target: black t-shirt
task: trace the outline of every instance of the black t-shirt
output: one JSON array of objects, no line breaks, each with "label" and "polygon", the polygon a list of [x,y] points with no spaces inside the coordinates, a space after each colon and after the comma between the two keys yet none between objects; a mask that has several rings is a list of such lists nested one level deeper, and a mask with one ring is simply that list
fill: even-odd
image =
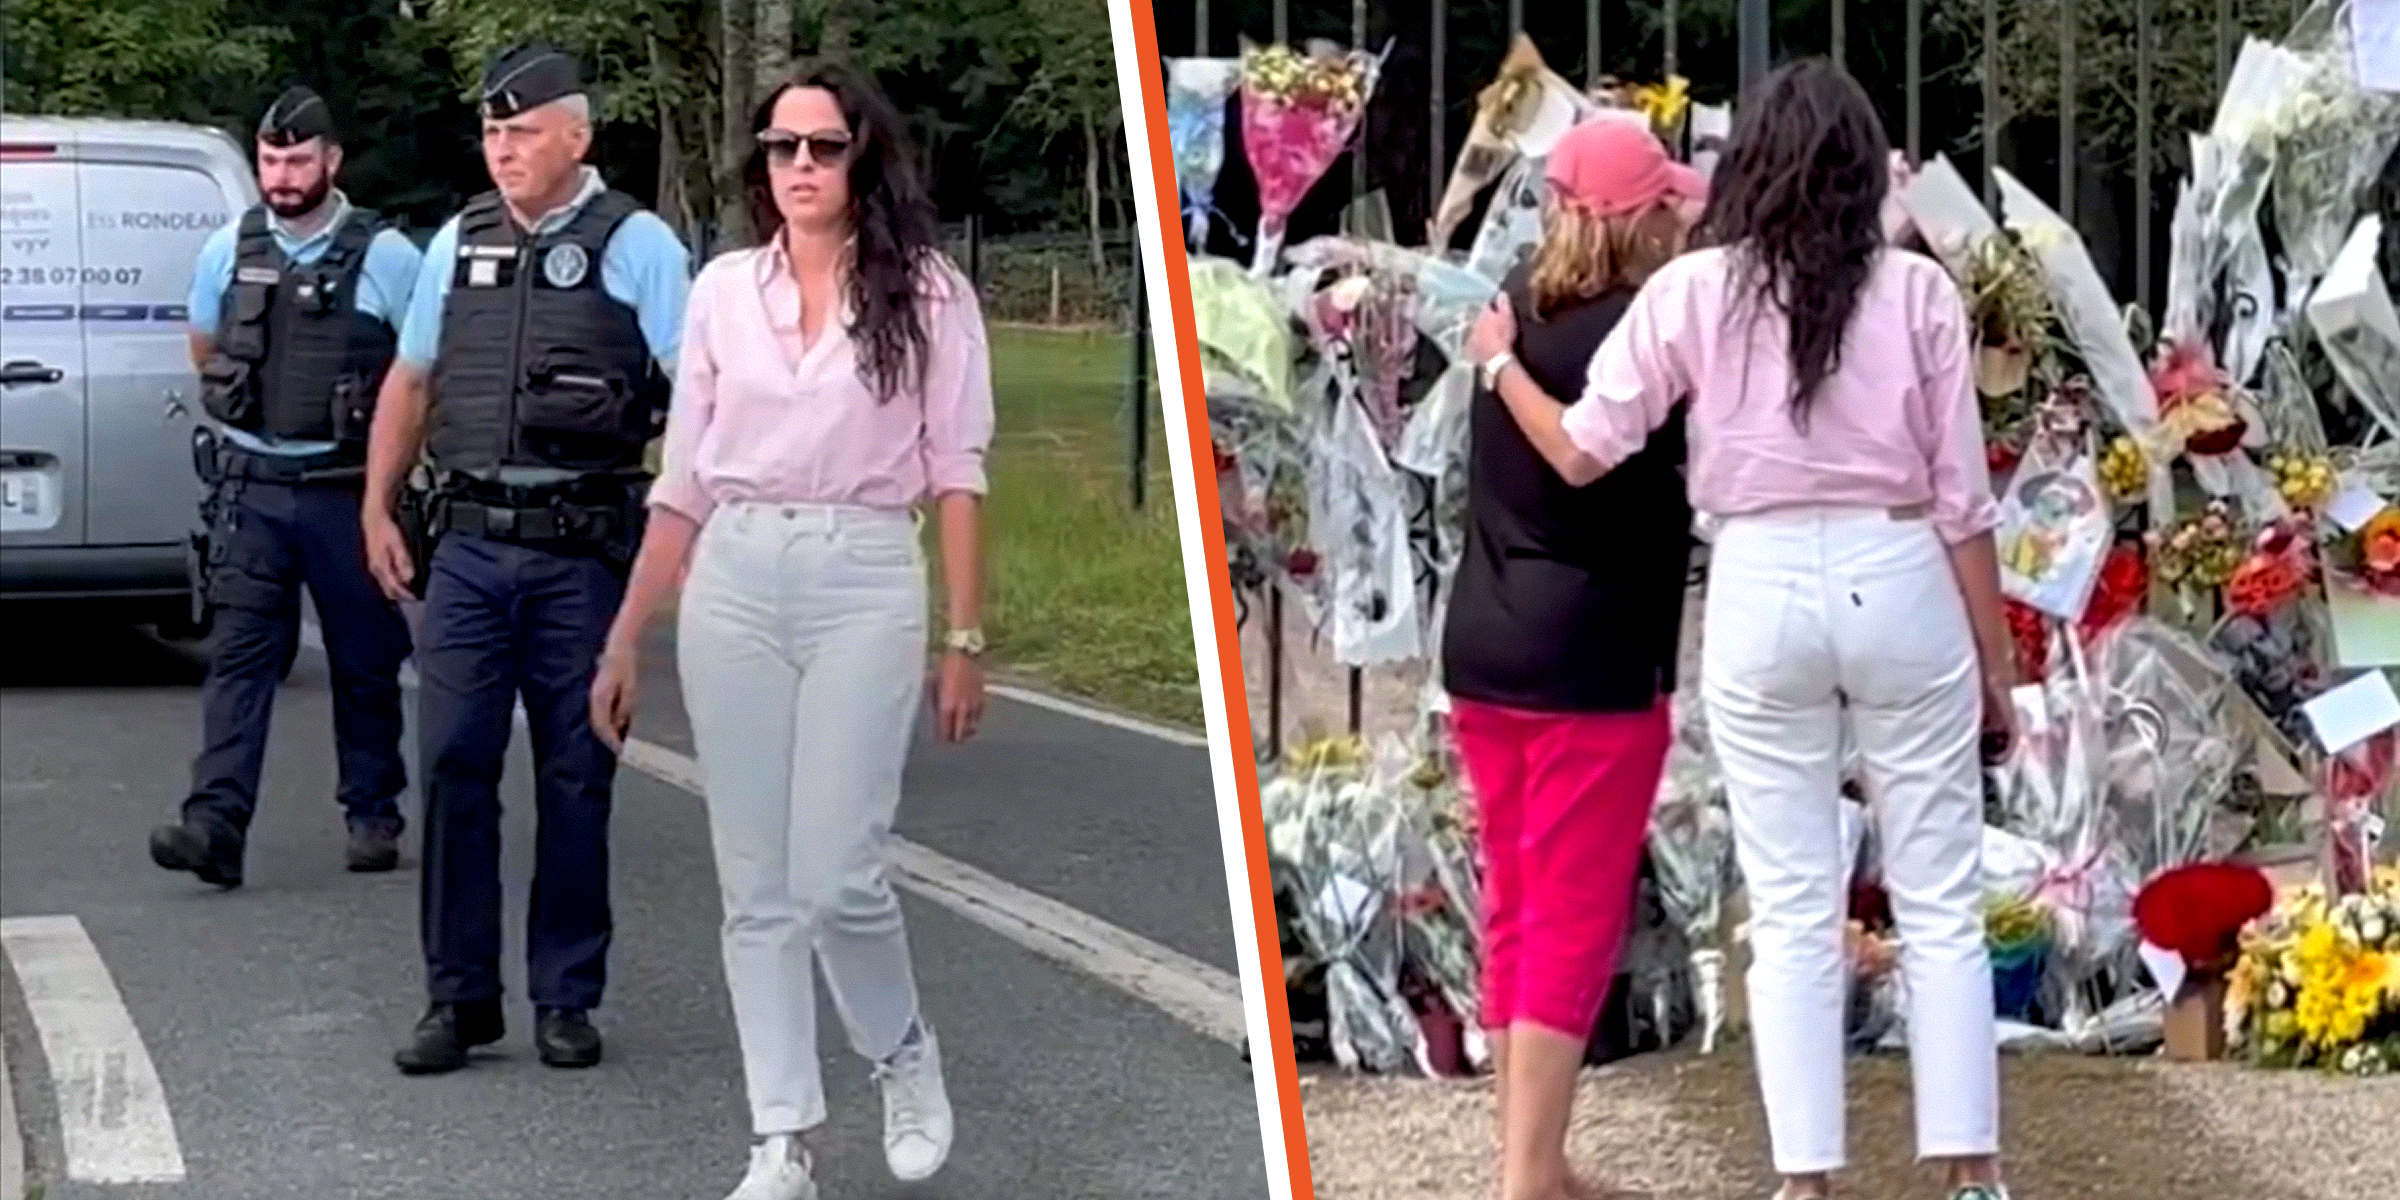
[{"label": "black t-shirt", "polygon": [[[1533,711],[1568,713],[1645,711],[1673,690],[1692,537],[1692,516],[1681,471],[1685,447],[1681,411],[1638,452],[1587,486],[1572,487],[1540,456],[1497,394],[1478,385],[1472,401],[1468,471],[1468,535],[1450,600],[1442,642],[1443,686],[1458,698]],[[1514,353],[1527,374],[1555,399],[1569,404],[1580,398],[1591,357],[1628,307],[1634,293],[1621,289],[1535,320],[1522,267],[1504,284],[1519,319]]]}]

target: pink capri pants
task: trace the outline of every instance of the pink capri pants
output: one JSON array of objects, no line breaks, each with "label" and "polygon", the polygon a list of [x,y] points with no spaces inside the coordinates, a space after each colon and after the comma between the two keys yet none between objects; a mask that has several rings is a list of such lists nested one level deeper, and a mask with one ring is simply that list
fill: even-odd
[{"label": "pink capri pants", "polygon": [[1625,937],[1646,832],[1671,736],[1670,708],[1663,700],[1647,712],[1576,714],[1530,712],[1453,698],[1450,726],[1477,800],[1483,876],[1481,1024],[1491,1030],[1526,1021],[1575,1037],[1589,1037],[1610,985]]}]

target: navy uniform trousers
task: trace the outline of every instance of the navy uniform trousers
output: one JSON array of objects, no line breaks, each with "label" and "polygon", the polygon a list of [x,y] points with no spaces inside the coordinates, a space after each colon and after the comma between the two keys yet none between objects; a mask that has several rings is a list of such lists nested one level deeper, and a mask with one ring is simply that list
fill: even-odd
[{"label": "navy uniform trousers", "polygon": [[340,799],[350,825],[399,835],[405,823],[397,800],[408,784],[401,748],[403,714],[399,669],[410,653],[409,631],[400,610],[384,596],[367,569],[359,520],[361,490],[357,481],[296,483],[243,479],[224,485],[237,490],[216,532],[227,541],[211,578],[214,630],[210,664],[203,690],[203,747],[193,763],[193,789],[183,808],[187,819],[245,838],[255,811],[275,694],[298,649],[301,616],[300,589],[307,588],[318,616],[330,666]]},{"label": "navy uniform trousers", "polygon": [[617,760],[589,725],[589,692],[606,634],[624,592],[624,577],[605,559],[455,533],[442,536],[431,558],[418,652],[422,765],[425,777],[421,929],[433,1004],[492,1002],[502,995],[501,778],[517,700],[522,699],[533,759],[537,828],[527,935],[530,999],[538,1006],[589,1010],[600,1003],[612,930],[608,833]]}]

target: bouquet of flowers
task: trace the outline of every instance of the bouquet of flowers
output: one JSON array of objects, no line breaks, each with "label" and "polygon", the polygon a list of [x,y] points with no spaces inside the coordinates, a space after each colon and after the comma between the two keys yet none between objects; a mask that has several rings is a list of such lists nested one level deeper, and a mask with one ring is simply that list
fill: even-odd
[{"label": "bouquet of flowers", "polygon": [[2400,596],[2400,507],[2387,505],[2355,531],[2336,532],[2325,549],[2329,579],[2337,586],[2381,596]]},{"label": "bouquet of flowers", "polygon": [[1223,165],[1226,102],[1242,78],[1240,60],[1197,58],[1167,59],[1166,84],[1167,117],[1179,190],[1186,215],[1188,241],[1196,247],[1205,241],[1212,207],[1214,185]]},{"label": "bouquet of flowers", "polygon": [[1299,939],[1312,966],[1323,967],[1330,1040],[1337,1061],[1346,1069],[1385,1073],[1425,1061],[1424,1039],[1401,989],[1403,962],[1401,812],[1394,796],[1378,781],[1355,738],[1299,747],[1290,768],[1261,787],[1262,814],[1277,891],[1289,896]]},{"label": "bouquet of flowers", "polygon": [[1313,44],[1305,54],[1282,45],[1244,48],[1241,71],[1242,125],[1245,154],[1255,177],[1261,211],[1259,237],[1251,270],[1262,278],[1271,272],[1283,244],[1286,221],[1306,194],[1338,158],[1357,129],[1380,70],[1381,56]]},{"label": "bouquet of flowers", "polygon": [[2026,1016],[2038,997],[2039,985],[2052,940],[2051,911],[2028,896],[1997,896],[1987,902],[1985,913],[1986,931],[1994,978],[1996,1009],[2001,1017],[2015,1020]]},{"label": "bouquet of flowers", "polygon": [[1986,438],[2015,436],[2015,426],[2031,413],[2023,405],[2003,406],[1990,403],[2020,396],[2032,381],[2052,368],[2059,344],[2055,334],[2056,314],[2041,267],[2010,234],[1994,233],[1974,244],[1961,285],[1978,339],[1976,378],[1979,393],[1986,399]]},{"label": "bouquet of flowers", "polygon": [[2241,936],[2239,956],[2229,976],[2224,1008],[2225,1030],[2234,1053],[2260,1066],[2313,1067],[2352,1074],[2379,1074],[2400,1070],[2400,869],[2384,868],[2367,891],[2334,900],[2315,884],[2286,892],[2267,915],[2250,924]]},{"label": "bouquet of flowers", "polygon": [[[1678,698],[1673,707],[1677,736],[1670,749],[1659,799],[1651,820],[1648,843],[1662,905],[1689,949],[1692,983],[1702,1028],[1701,1053],[1712,1053],[1725,1026],[1724,955],[1721,932],[1723,901],[1735,882],[1732,829],[1701,726],[1696,698]],[[1666,1013],[1656,1014],[1663,1028]]]}]

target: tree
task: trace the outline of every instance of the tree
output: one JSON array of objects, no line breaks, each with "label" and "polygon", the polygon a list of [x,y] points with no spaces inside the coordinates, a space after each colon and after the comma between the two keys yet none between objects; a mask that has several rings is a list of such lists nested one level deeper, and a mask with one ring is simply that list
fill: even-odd
[{"label": "tree", "polygon": [[1080,132],[1083,145],[1086,222],[1095,277],[1105,275],[1103,203],[1103,173],[1114,176],[1115,155],[1102,148],[1121,145],[1122,112],[1113,61],[1113,45],[1104,11],[1098,0],[1021,0],[1028,27],[1039,37],[1043,48],[1030,81],[1010,110],[1011,115],[1052,140],[1071,130]]},{"label": "tree", "polygon": [[[2075,126],[2082,157],[2101,168],[2130,166],[2135,154],[2138,47],[2137,0],[1997,0],[1999,36],[1994,54],[2003,118],[2055,119],[2059,116],[2062,7],[2073,28]],[[2205,129],[2213,118],[2219,94],[2215,23],[2221,0],[2147,0],[2150,12],[2152,129],[2164,163],[2180,156],[2182,131]],[[2279,38],[2299,7],[2293,0],[2224,0],[2233,25],[2226,46],[2228,68],[2244,32]],[[1985,0],[1934,0],[1927,6],[1930,22],[1981,47]],[[1968,62],[1970,76],[1980,84],[1984,67],[1979,55]]]},{"label": "tree", "polygon": [[5,0],[0,3],[0,27],[6,30],[5,46],[0,46],[0,85],[9,111],[69,116],[87,115],[146,116],[205,123],[219,116],[208,97],[223,84],[239,85],[266,71],[273,52],[288,36],[272,27],[228,23],[225,0]]}]

